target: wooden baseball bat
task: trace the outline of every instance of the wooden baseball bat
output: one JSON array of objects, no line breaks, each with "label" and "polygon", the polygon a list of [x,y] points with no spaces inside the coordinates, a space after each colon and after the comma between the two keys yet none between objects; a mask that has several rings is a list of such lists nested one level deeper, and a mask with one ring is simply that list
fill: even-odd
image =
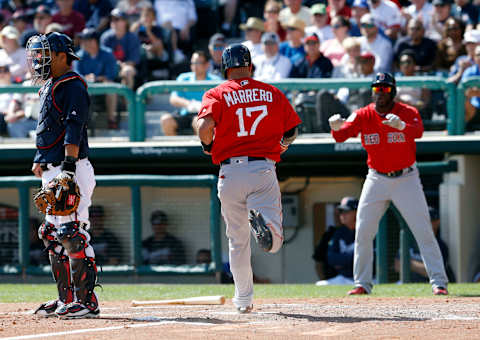
[{"label": "wooden baseball bat", "polygon": [[136,300],[132,300],[131,305],[135,307],[140,306],[145,306],[168,305],[221,305],[225,303],[225,296],[200,296],[198,297],[193,297],[180,299],[160,300],[140,301]]}]

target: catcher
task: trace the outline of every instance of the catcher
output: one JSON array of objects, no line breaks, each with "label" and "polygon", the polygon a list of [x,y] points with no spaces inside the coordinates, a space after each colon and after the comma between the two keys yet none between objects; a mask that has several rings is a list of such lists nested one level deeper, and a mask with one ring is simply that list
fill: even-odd
[{"label": "catcher", "polygon": [[46,35],[37,35],[30,38],[27,44],[27,57],[34,82],[44,84],[39,92],[41,105],[36,132],[36,141],[37,151],[33,160],[32,172],[38,177],[42,177],[42,189],[35,195],[34,200],[39,210],[45,214],[45,220],[37,232],[48,250],[52,272],[58,288],[58,299],[44,303],[36,310],[36,314],[47,317],[56,315],[62,318],[77,318],[94,317],[100,315],[97,297],[94,292],[97,276],[94,251],[90,244],[88,210],[95,185],[94,170],[88,158],[87,122],[90,102],[85,81],[77,74],[71,71],[72,61],[80,59],[74,53],[72,40],[65,34],[53,32]]}]

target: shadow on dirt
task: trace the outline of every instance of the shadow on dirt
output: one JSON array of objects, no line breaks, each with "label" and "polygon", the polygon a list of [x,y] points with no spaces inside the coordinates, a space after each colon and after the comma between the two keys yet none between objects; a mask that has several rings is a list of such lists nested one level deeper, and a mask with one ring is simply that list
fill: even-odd
[{"label": "shadow on dirt", "polygon": [[348,317],[330,316],[332,317],[324,316],[325,317],[302,314],[284,313],[280,312],[275,315],[296,319],[303,319],[307,320],[311,322],[324,322],[347,323],[354,323],[370,321],[425,321],[431,319],[425,318],[400,317]]},{"label": "shadow on dirt", "polygon": [[221,320],[216,318],[208,318],[210,317],[200,318],[189,317],[183,318],[164,318],[152,316],[135,317],[115,316],[100,316],[94,319],[99,320],[105,320],[125,322],[143,322],[176,323],[195,323],[221,324],[244,323],[244,321]]}]

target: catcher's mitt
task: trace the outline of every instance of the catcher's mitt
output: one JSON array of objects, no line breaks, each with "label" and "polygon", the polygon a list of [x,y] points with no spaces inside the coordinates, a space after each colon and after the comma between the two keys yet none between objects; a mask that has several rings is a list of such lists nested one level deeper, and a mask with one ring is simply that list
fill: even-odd
[{"label": "catcher's mitt", "polygon": [[40,189],[33,197],[35,203],[39,211],[44,214],[62,216],[66,216],[71,214],[77,210],[80,200],[80,192],[77,184],[73,179],[66,176],[59,178],[55,178],[49,182],[46,186]]}]

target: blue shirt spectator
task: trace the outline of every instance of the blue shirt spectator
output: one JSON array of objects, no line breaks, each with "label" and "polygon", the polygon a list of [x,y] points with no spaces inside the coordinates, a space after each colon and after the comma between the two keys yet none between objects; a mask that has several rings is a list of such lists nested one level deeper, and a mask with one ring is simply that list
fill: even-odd
[{"label": "blue shirt spectator", "polygon": [[[466,69],[463,74],[461,79],[461,83],[465,81],[469,78],[476,76],[480,76],[480,68],[478,64],[474,64]],[[480,107],[480,97],[471,97],[470,102],[475,108],[479,109]]]},{"label": "blue shirt spectator", "polygon": [[[181,97],[190,100],[196,100],[201,102],[203,97],[204,91],[190,91],[186,92],[180,91],[173,91],[171,95]],[[187,72],[179,75],[176,80],[186,82],[191,82],[193,83],[197,81],[196,77],[194,72]],[[216,75],[207,72],[205,80],[220,80],[223,79]],[[188,114],[187,108],[182,108],[180,111],[180,115],[184,115]]]},{"label": "blue shirt spectator", "polygon": [[82,49],[78,53],[79,58],[80,56],[80,60],[74,63],[74,70],[78,73],[82,75],[94,74],[97,78],[100,77],[104,77],[112,82],[117,76],[118,72],[118,66],[115,58],[110,49],[105,47],[100,46],[97,55],[92,57],[88,52]]},{"label": "blue shirt spectator", "polygon": [[131,32],[127,32],[120,38],[118,38],[113,30],[110,29],[103,33],[100,39],[101,45],[111,48],[116,60],[123,62],[132,62],[136,64],[140,62],[140,42],[137,36]]},{"label": "blue shirt spectator", "polygon": [[297,47],[292,47],[288,41],[287,41],[280,43],[279,52],[280,54],[285,56],[289,58],[292,64],[293,65],[294,65],[306,55],[306,53],[303,45],[301,45]]}]

